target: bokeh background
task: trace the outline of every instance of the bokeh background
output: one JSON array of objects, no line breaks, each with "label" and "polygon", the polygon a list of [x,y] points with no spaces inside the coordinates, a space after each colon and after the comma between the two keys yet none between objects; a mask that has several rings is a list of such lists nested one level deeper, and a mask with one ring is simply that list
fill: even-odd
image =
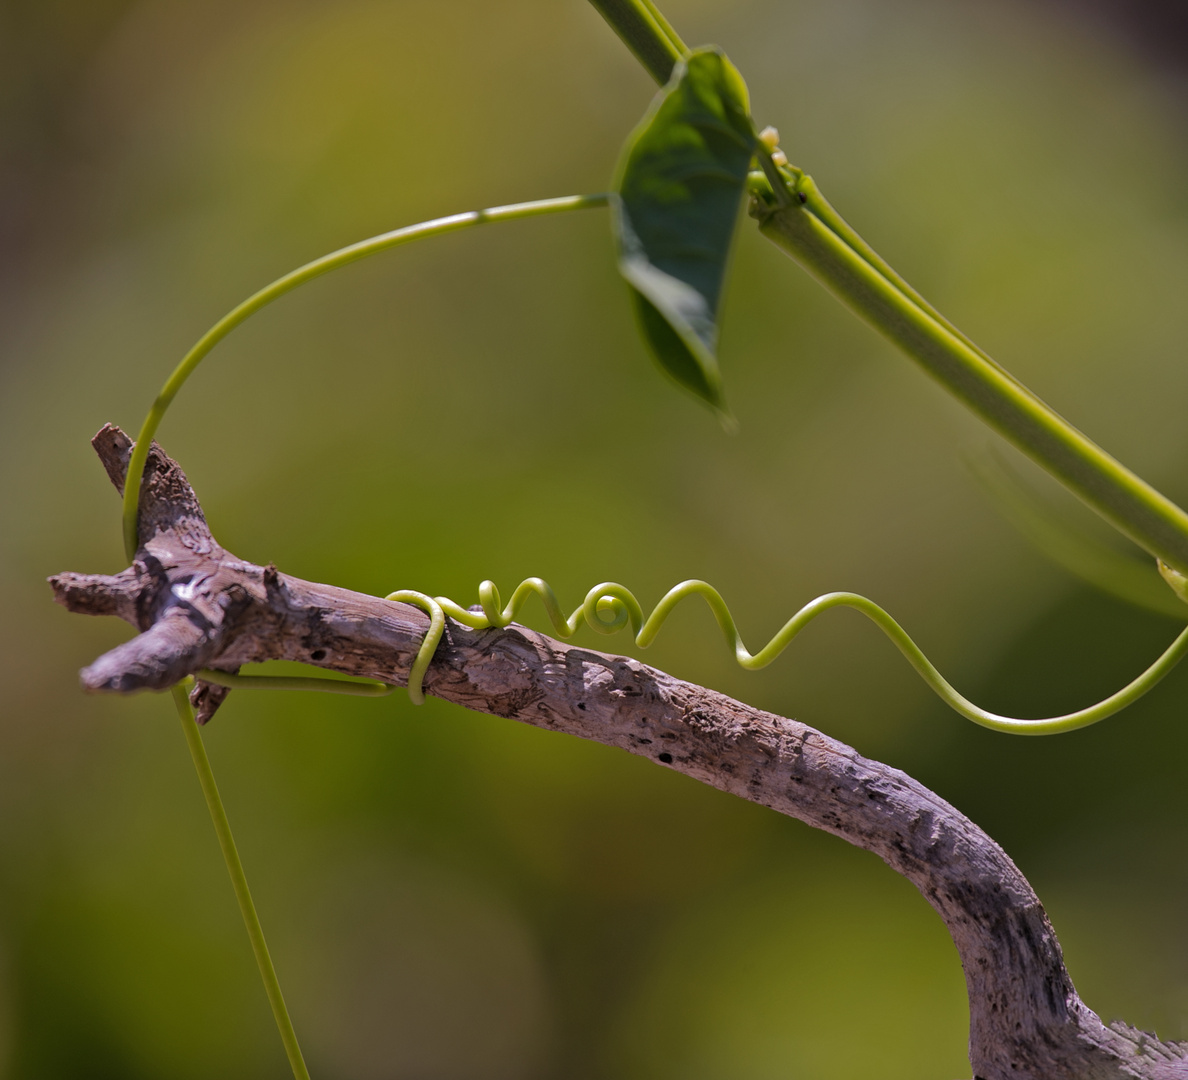
[{"label": "bokeh background", "polygon": [[[654,87],[584,0],[235,0],[8,0],[0,6],[0,716],[0,1074],[24,1078],[284,1077],[287,1070],[169,700],[84,698],[75,671],[131,631],[55,608],[43,579],[58,570],[114,572],[122,566],[118,501],[87,443],[106,420],[134,430],[166,373],[202,330],[239,299],[291,266],[358,238],[448,211],[603,188]],[[217,349],[178,401],[160,437],[187,470],[223,543],[241,556],[372,593],[405,586],[470,599],[479,580],[546,575],[569,603],[609,577],[652,599],[686,576],[713,580],[756,641],[817,592],[853,588],[888,606],[957,685],[988,707],[1038,716],[1090,703],[1142,670],[1178,625],[1098,594],[1040,556],[1003,519],[969,471],[1002,445],[748,227],[741,231],[725,318],[722,364],[741,432],[731,438],[652,366],[636,338],[602,211],[436,238],[351,267],[275,304]],[[967,1077],[965,992],[954,948],[924,900],[873,856],[625,754],[441,705],[235,692],[206,737],[297,1027],[318,1080],[568,1080]],[[941,309],[1077,424],[1181,503],[1188,501],[1188,87],[1188,35],[1179,6],[951,0],[670,0],[665,10],[689,42],[721,44],[749,78],[755,111],[851,221]],[[658,666],[814,725],[919,777],[983,825],[1014,856],[1046,902],[1082,996],[1104,1016],[1188,1039],[1188,672],[1180,671],[1126,714],[1075,735],[1028,741],[979,730],[939,706],[875,629],[852,613],[817,622],[778,664],[756,675],[735,668],[703,609],[677,616],[647,658]]]}]

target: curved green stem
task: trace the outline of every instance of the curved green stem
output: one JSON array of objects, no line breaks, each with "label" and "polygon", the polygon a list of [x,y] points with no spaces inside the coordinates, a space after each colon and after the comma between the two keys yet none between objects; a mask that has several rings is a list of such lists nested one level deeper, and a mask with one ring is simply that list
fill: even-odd
[{"label": "curved green stem", "polygon": [[333,270],[367,257],[422,237],[441,234],[491,222],[604,206],[610,201],[607,194],[555,198],[508,205],[456,214],[397,229],[347,246],[295,269],[254,294],[229,312],[205,333],[183,358],[163,386],[141,427],[129,464],[125,483],[123,509],[123,535],[127,557],[132,560],[138,547],[138,507],[141,481],[151,441],[167,409],[183,385],[206,355],[235,328],[268,304],[303,284]]},{"label": "curved green stem", "polygon": [[310,1080],[309,1076],[283,996],[230,827],[188,696],[190,679],[172,688],[172,694],[181,724],[208,808],[276,1024],[295,1080]]}]

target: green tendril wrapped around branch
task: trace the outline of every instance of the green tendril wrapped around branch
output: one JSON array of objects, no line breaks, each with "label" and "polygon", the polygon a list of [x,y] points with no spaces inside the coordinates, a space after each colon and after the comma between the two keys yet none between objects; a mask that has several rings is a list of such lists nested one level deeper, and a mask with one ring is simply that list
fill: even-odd
[{"label": "green tendril wrapped around branch", "polygon": [[688,596],[703,596],[740,666],[752,671],[764,668],[778,658],[800,632],[819,615],[833,608],[850,607],[864,614],[886,634],[930,688],[958,714],[986,728],[1017,734],[1043,735],[1071,731],[1102,721],[1137,700],[1168,674],[1188,650],[1188,628],[1182,631],[1156,662],[1124,688],[1091,707],[1052,718],[1024,719],[1002,716],[980,708],[961,694],[944,678],[905,631],[884,609],[866,597],[850,592],[832,592],[818,597],[797,611],[758,653],[750,653],[721,594],[704,580],[687,580],[670,589],[645,619],[642,606],[632,592],[620,583],[604,582],[591,589],[582,604],[566,618],[553,589],[542,578],[524,579],[504,607],[496,585],[488,580],[479,585],[479,610],[464,608],[449,599],[404,589],[390,594],[385,599],[415,604],[429,615],[430,626],[408,676],[409,699],[418,704],[424,701],[422,681],[444,631],[446,616],[473,629],[508,626],[531,596],[538,595],[558,637],[570,639],[583,623],[599,634],[609,635],[629,627],[639,648],[648,648],[676,606]]}]

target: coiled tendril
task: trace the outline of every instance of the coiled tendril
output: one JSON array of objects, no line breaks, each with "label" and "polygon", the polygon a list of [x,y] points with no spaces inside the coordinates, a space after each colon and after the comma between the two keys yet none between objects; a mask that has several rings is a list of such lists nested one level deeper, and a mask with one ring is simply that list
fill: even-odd
[{"label": "coiled tendril", "polygon": [[[608,581],[591,589],[582,605],[566,619],[552,588],[540,578],[528,578],[519,585],[504,608],[495,584],[486,580],[479,587],[480,612],[466,609],[449,599],[406,589],[391,593],[386,599],[414,604],[427,612],[431,623],[409,673],[408,690],[413,703],[424,702],[423,679],[443,634],[446,616],[475,629],[508,626],[531,595],[539,596],[558,636],[569,639],[584,622],[599,634],[611,634],[630,626],[638,646],[646,649],[676,605],[687,596],[702,595],[741,666],[752,671],[769,665],[810,621],[832,607],[856,608],[880,627],[937,695],[966,719],[995,730],[1027,734],[1050,734],[1088,726],[1119,711],[1153,688],[1188,651],[1188,627],[1152,665],[1123,689],[1089,708],[1053,718],[1031,720],[1006,717],[983,710],[958,693],[941,675],[896,621],[872,600],[850,592],[824,594],[801,608],[757,654],[747,651],[723,598],[703,580],[686,580],[669,591],[645,620],[641,605],[627,587]],[[141,482],[150,443],[165,413],[185,382],[215,345],[250,316],[293,289],[330,271],[418,238],[493,222],[608,205],[609,196],[602,194],[541,200],[458,214],[394,230],[335,251],[284,275],[234,308],[200,338],[166,381],[143,423],[130,460],[125,481],[123,531],[128,558],[133,558],[138,546],[138,506]],[[224,686],[314,690],[370,696],[386,695],[393,688],[383,683],[304,677],[244,676],[203,669],[200,678]]]},{"label": "coiled tendril", "polygon": [[964,717],[984,727],[1012,733],[1042,735],[1074,730],[1101,721],[1131,704],[1158,683],[1188,651],[1188,628],[1182,631],[1155,663],[1125,687],[1092,707],[1046,719],[1013,719],[981,709],[958,692],[940,673],[898,623],[874,601],[852,592],[833,592],[817,597],[797,611],[760,651],[752,653],[747,649],[726,603],[715,588],[703,580],[687,580],[670,589],[645,619],[640,602],[627,587],[611,581],[594,586],[574,613],[566,618],[553,589],[544,579],[533,577],[520,582],[505,607],[495,584],[488,580],[479,585],[479,611],[464,608],[449,598],[404,589],[390,594],[385,599],[415,604],[427,613],[431,623],[409,673],[408,692],[413,703],[423,703],[423,677],[442,637],[447,616],[473,629],[508,626],[514,620],[528,599],[538,595],[558,637],[570,639],[584,623],[597,633],[611,635],[629,626],[639,648],[648,648],[663,624],[683,598],[702,595],[741,667],[755,671],[770,665],[811,621],[830,608],[850,607],[867,616],[888,636],[925,682],[943,701]]}]

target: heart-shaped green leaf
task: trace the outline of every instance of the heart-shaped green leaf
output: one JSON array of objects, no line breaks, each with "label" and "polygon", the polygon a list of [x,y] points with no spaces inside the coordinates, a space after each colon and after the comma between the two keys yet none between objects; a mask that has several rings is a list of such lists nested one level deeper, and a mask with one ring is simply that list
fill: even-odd
[{"label": "heart-shaped green leaf", "polygon": [[619,174],[614,219],[621,273],[630,285],[643,335],[660,365],[679,382],[727,417],[717,359],[718,315],[730,250],[746,188],[747,173],[757,146],[744,80],[717,48],[694,50],[677,65],[669,82],[629,140]]}]

